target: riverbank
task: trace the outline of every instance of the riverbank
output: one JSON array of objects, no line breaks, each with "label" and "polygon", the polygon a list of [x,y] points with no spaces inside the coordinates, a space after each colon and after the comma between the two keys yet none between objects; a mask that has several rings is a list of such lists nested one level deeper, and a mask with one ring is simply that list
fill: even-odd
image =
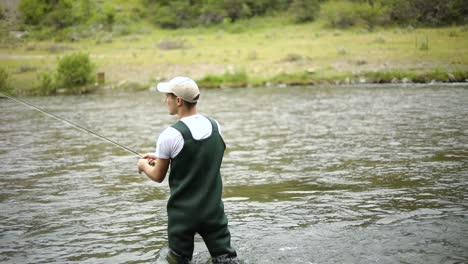
[{"label": "riverbank", "polygon": [[44,73],[52,74],[56,69],[58,60],[61,56],[75,52],[89,53],[97,72],[105,73],[105,84],[99,87],[103,89],[146,89],[158,81],[181,75],[190,76],[198,81],[202,88],[283,85],[346,84],[359,83],[402,83],[465,82],[468,78],[468,34],[466,27],[425,28],[378,28],[372,31],[356,28],[345,30],[328,29],[319,22],[299,25],[287,24],[275,17],[241,21],[235,24],[203,28],[168,30],[142,28],[141,33],[123,36],[104,35],[91,38],[65,42],[21,40],[11,46],[0,48],[0,64],[6,68],[9,75],[8,86],[13,94],[38,94],[39,76]]}]

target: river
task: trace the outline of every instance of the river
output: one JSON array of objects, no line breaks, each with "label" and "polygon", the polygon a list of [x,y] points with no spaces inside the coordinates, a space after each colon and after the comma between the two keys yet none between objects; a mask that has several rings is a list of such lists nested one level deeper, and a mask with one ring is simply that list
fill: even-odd
[{"label": "river", "polygon": [[[225,208],[228,216],[233,245],[244,263],[468,263],[468,86],[413,85],[395,86],[340,86],[203,90],[198,110],[220,121],[227,148],[222,169]],[[167,178],[162,184],[154,183],[136,171],[136,156],[106,142],[3,97],[0,104],[0,263],[164,263],[163,256],[167,253],[166,204],[169,193]],[[57,115],[91,129],[119,143],[143,153],[154,151],[156,138],[162,130],[176,121],[174,116],[168,116],[161,94],[150,92],[117,92],[113,91],[79,96],[31,97],[23,99]],[[209,256],[201,238],[196,236],[194,263],[207,263]]]}]

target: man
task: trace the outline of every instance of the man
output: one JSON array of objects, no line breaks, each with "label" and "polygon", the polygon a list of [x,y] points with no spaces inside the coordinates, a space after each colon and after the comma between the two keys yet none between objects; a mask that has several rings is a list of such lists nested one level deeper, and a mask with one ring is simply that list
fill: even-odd
[{"label": "man", "polygon": [[157,140],[156,153],[144,155],[137,163],[139,173],[143,172],[152,180],[158,182],[163,181],[170,165],[169,183],[171,194],[167,204],[168,218],[168,233],[170,253],[170,258],[176,259],[178,263],[187,263],[191,261],[194,248],[194,236],[196,232],[202,236],[214,263],[237,263],[236,253],[230,244],[230,234],[228,228],[228,223],[221,198],[222,192],[222,181],[220,173],[220,168],[225,148],[225,144],[221,136],[219,125],[216,121],[199,114],[196,105],[200,95],[199,88],[193,80],[187,77],[177,77],[167,82],[157,84],[158,91],[166,94],[166,102],[169,114],[178,116],[179,121],[171,127],[164,130]]}]

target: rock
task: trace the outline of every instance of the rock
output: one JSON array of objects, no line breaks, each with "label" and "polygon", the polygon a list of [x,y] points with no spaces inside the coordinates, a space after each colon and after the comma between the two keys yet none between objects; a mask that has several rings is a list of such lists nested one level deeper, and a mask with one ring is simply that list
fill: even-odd
[{"label": "rock", "polygon": [[28,36],[29,35],[28,31],[10,31],[10,35],[16,38],[21,39]]},{"label": "rock", "polygon": [[454,75],[452,73],[448,73],[448,75],[449,81],[454,82],[456,81],[456,79]]}]

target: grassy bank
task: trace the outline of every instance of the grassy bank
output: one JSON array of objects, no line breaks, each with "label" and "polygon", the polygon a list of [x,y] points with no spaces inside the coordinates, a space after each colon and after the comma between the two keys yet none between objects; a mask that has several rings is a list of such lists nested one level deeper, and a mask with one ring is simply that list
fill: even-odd
[{"label": "grassy bank", "polygon": [[218,87],[257,86],[274,84],[361,83],[456,81],[465,81],[468,77],[468,32],[466,27],[428,28],[378,28],[372,31],[356,28],[345,30],[333,30],[325,28],[320,22],[298,25],[289,24],[284,18],[257,18],[236,23],[210,27],[173,30],[164,30],[153,28],[149,25],[141,25],[142,31],[137,34],[115,37],[111,33],[71,42],[25,40],[0,49],[0,63],[9,72],[8,85],[16,94],[37,93],[40,74],[54,72],[61,56],[75,52],[89,53],[97,71],[105,73],[106,81],[104,88],[127,87],[144,89],[157,81],[180,75],[190,76],[199,81],[201,88]]}]

